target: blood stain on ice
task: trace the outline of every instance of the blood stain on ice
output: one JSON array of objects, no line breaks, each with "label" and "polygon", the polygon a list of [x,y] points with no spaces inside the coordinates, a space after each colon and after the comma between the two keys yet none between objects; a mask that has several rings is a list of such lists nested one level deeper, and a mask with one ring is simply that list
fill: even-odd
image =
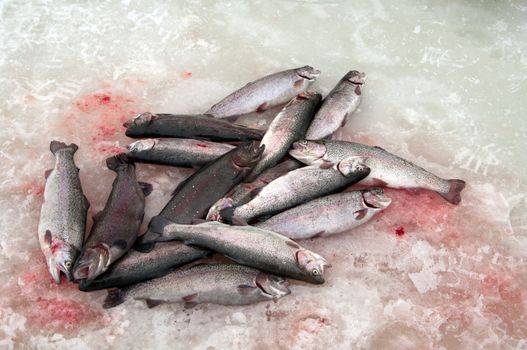
[{"label": "blood stain on ice", "polygon": [[190,79],[192,76],[192,72],[188,71],[183,71],[181,74],[182,78],[185,79]]},{"label": "blood stain on ice", "polygon": [[395,230],[395,234],[399,237],[401,237],[405,234],[405,230],[403,226],[398,226]]}]

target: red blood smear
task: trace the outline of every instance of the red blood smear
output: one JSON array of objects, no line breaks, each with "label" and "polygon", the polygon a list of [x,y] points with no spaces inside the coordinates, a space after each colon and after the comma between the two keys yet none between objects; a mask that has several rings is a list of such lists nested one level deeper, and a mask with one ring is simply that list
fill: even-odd
[{"label": "red blood smear", "polygon": [[78,329],[84,326],[89,322],[101,317],[101,313],[92,309],[85,305],[69,300],[54,297],[52,298],[38,298],[32,311],[29,316],[29,319],[33,325],[50,330],[60,331]]},{"label": "red blood smear", "polygon": [[400,237],[402,237],[405,233],[404,227],[402,226],[400,226],[395,229],[395,234]]},{"label": "red blood smear", "polygon": [[192,77],[192,72],[188,71],[183,71],[181,74],[181,75],[183,78],[184,79],[188,79]]},{"label": "red blood smear", "polygon": [[205,144],[197,143],[196,145],[199,147],[203,148],[207,148],[208,146]]},{"label": "red blood smear", "polygon": [[39,197],[43,195],[44,191],[44,183],[40,182],[40,179],[39,181],[35,181],[27,183],[22,184],[21,188],[23,192],[31,195]]},{"label": "red blood smear", "polygon": [[98,148],[99,151],[104,154],[108,156],[112,156],[126,152],[126,149],[122,147],[116,146],[110,146],[100,145]]}]

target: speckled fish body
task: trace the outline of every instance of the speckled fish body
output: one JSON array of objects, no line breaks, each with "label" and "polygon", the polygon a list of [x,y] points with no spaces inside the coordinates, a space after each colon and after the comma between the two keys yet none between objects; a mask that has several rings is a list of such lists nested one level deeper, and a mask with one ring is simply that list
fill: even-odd
[{"label": "speckled fish body", "polygon": [[60,283],[60,276],[61,270],[71,281],[72,277],[72,268],[82,247],[86,225],[86,217],[89,204],[83,193],[79,176],[79,171],[74,162],[74,155],[78,148],[74,143],[69,145],[56,141],[52,141],[49,148],[55,157],[55,165],[53,169],[48,171],[44,194],[44,201],[41,208],[40,219],[38,227],[38,235],[41,248],[45,256],[50,273],[56,283]]},{"label": "speckled fish body", "polygon": [[329,265],[326,260],[317,254],[304,248],[285,236],[269,231],[250,226],[232,226],[217,222],[207,222],[196,225],[185,225],[175,224],[161,218],[156,218],[152,225],[154,230],[160,233],[160,240],[179,240],[185,243],[205,248],[220,253],[241,264],[253,267],[263,271],[282,276],[317,284],[324,283],[324,267]]},{"label": "speckled fish body", "polygon": [[162,114],[154,114],[146,112],[123,124],[126,128],[126,135],[130,137],[172,137],[179,138],[208,139],[218,141],[224,141],[233,140],[237,141],[260,140],[264,132],[260,130],[250,128],[214,118],[209,115],[184,115]]},{"label": "speckled fish body", "polygon": [[345,124],[347,119],[359,106],[362,98],[362,86],[365,82],[366,78],[366,74],[356,71],[350,71],[344,76],[328,95],[324,100],[320,108],[314,117],[312,122],[307,131],[305,138],[309,140],[316,140],[325,138],[330,136],[338,129]]},{"label": "speckled fish body", "polygon": [[276,232],[295,240],[327,236],[348,231],[370,220],[372,217],[385,208],[391,203],[391,199],[383,195],[383,190],[379,188],[373,189],[356,191],[334,194],[316,199],[290,209],[276,215],[263,222],[256,224],[255,226],[263,229]]},{"label": "speckled fish body", "polygon": [[88,285],[82,280],[79,285],[79,289],[83,291],[90,291],[116,287],[121,287],[138,283],[165,275],[174,269],[205,257],[210,253],[208,251],[184,245],[179,242],[174,241],[156,244],[152,251],[146,253],[130,250],[127,254],[110,266],[106,272],[99,276]]},{"label": "speckled fish body", "polygon": [[290,294],[286,279],[264,273],[252,268],[244,266],[227,264],[200,264],[191,267],[180,269],[160,278],[148,281],[118,290],[110,290],[103,307],[108,308],[113,307],[128,299],[145,300],[150,308],[162,302],[183,302],[188,305],[192,305],[200,303],[210,303],[224,305],[244,305],[269,300],[275,300]]},{"label": "speckled fish body", "polygon": [[361,180],[369,174],[370,169],[363,165],[363,158],[356,157],[345,160],[328,168],[316,165],[304,167],[290,172],[273,181],[266,186],[250,201],[240,206],[222,209],[219,216],[223,221],[235,223],[243,223],[264,215],[270,215],[284,210],[313,199],[336,192]]},{"label": "speckled fish body", "polygon": [[216,202],[210,209],[207,215],[206,220],[221,221],[220,211],[226,207],[239,206],[248,202],[264,187],[272,181],[289,172],[305,165],[295,159],[289,159],[273,167],[266,170],[255,179],[254,181],[241,183],[232,189],[227,195]]},{"label": "speckled fish body", "polygon": [[107,167],[117,173],[116,177],[113,183],[111,192],[103,210],[94,217],[94,224],[82,251],[74,267],[74,277],[78,280],[84,279],[87,284],[107,270],[109,266],[125,254],[131,247],[137,238],[144,214],[145,208],[145,196],[151,192],[151,185],[137,182],[134,164],[123,154],[106,159]]},{"label": "speckled fish body", "polygon": [[126,156],[136,162],[150,163],[175,166],[186,167],[200,166],[211,162],[233,149],[235,146],[227,144],[201,140],[187,139],[144,139],[135,142],[127,146],[128,151]]},{"label": "speckled fish body", "polygon": [[274,118],[261,141],[261,145],[266,146],[261,159],[247,178],[248,181],[252,181],[265,170],[277,164],[287,153],[293,142],[303,138],[308,127],[321,100],[321,95],[317,93],[307,92],[298,95],[289,102],[278,115]]},{"label": "speckled fish body", "polygon": [[[178,185],[171,199],[158,215],[176,223],[189,224],[196,219],[203,219],[206,215],[210,207],[243,180],[260,158],[264,147],[259,147],[258,142],[253,142],[237,147],[211,163],[201,168],[195,173]],[[158,235],[150,230],[147,230],[147,232],[139,238],[138,243],[143,246],[138,249],[146,250],[151,249]]]},{"label": "speckled fish body", "polygon": [[366,157],[365,164],[371,168],[371,173],[360,183],[371,186],[381,186],[410,189],[415,188],[421,188],[434,191],[441,195],[444,199],[453,204],[459,204],[461,200],[461,192],[465,186],[465,181],[457,179],[443,179],[414,164],[379,147],[374,147],[353,142],[330,140],[322,140],[318,141],[304,141],[295,143],[290,153],[294,157],[307,164],[320,164],[326,162],[335,162],[351,156]]},{"label": "speckled fish body", "polygon": [[206,113],[212,115],[217,118],[222,118],[255,112],[256,111],[262,111],[272,107],[286,103],[299,94],[307,90],[311,84],[313,84],[321,72],[309,66],[305,66],[299,68],[287,70],[269,75],[247,84],[243,87],[229,95],[211,107]]}]

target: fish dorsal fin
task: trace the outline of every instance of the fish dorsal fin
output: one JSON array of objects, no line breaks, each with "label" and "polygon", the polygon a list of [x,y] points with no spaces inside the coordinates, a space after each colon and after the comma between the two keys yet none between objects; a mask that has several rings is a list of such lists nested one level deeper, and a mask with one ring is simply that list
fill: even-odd
[{"label": "fish dorsal fin", "polygon": [[373,148],[378,150],[386,152],[387,151],[383,148],[379,146],[373,146]]}]

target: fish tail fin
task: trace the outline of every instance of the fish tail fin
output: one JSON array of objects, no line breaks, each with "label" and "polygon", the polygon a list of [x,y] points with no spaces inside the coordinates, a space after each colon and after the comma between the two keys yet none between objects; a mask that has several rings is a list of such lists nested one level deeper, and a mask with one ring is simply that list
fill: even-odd
[{"label": "fish tail fin", "polygon": [[106,297],[103,304],[103,308],[105,309],[112,308],[124,302],[125,301],[124,296],[121,290],[117,288],[113,288],[115,289],[109,289]]},{"label": "fish tail fin", "polygon": [[66,144],[66,143],[54,140],[50,142],[50,151],[54,154],[56,154],[56,152],[62,149],[68,149],[72,151],[72,153],[74,153],[78,150],[78,146],[77,145],[73,143],[69,145]]},{"label": "fish tail fin", "polygon": [[221,210],[220,211],[220,216],[223,220],[225,222],[238,226],[244,226],[248,225],[247,221],[243,218],[239,217],[235,215],[235,211],[236,207],[228,207]]},{"label": "fish tail fin", "polygon": [[155,216],[157,217],[153,217],[151,221],[149,226],[149,230],[162,236],[170,229],[169,225],[170,226],[174,224],[175,223],[165,218],[160,216]]},{"label": "fish tail fin", "polygon": [[106,159],[106,164],[108,168],[109,169],[116,172],[121,168],[125,167],[126,168],[130,166],[133,166],[133,161],[128,158],[125,153],[122,153],[117,155],[110,157]]},{"label": "fish tail fin", "polygon": [[465,187],[466,184],[465,181],[458,179],[449,179],[451,180],[446,180],[448,181],[450,185],[449,190],[447,193],[440,193],[441,196],[446,200],[451,203],[456,205],[460,203],[461,201],[461,192]]}]

